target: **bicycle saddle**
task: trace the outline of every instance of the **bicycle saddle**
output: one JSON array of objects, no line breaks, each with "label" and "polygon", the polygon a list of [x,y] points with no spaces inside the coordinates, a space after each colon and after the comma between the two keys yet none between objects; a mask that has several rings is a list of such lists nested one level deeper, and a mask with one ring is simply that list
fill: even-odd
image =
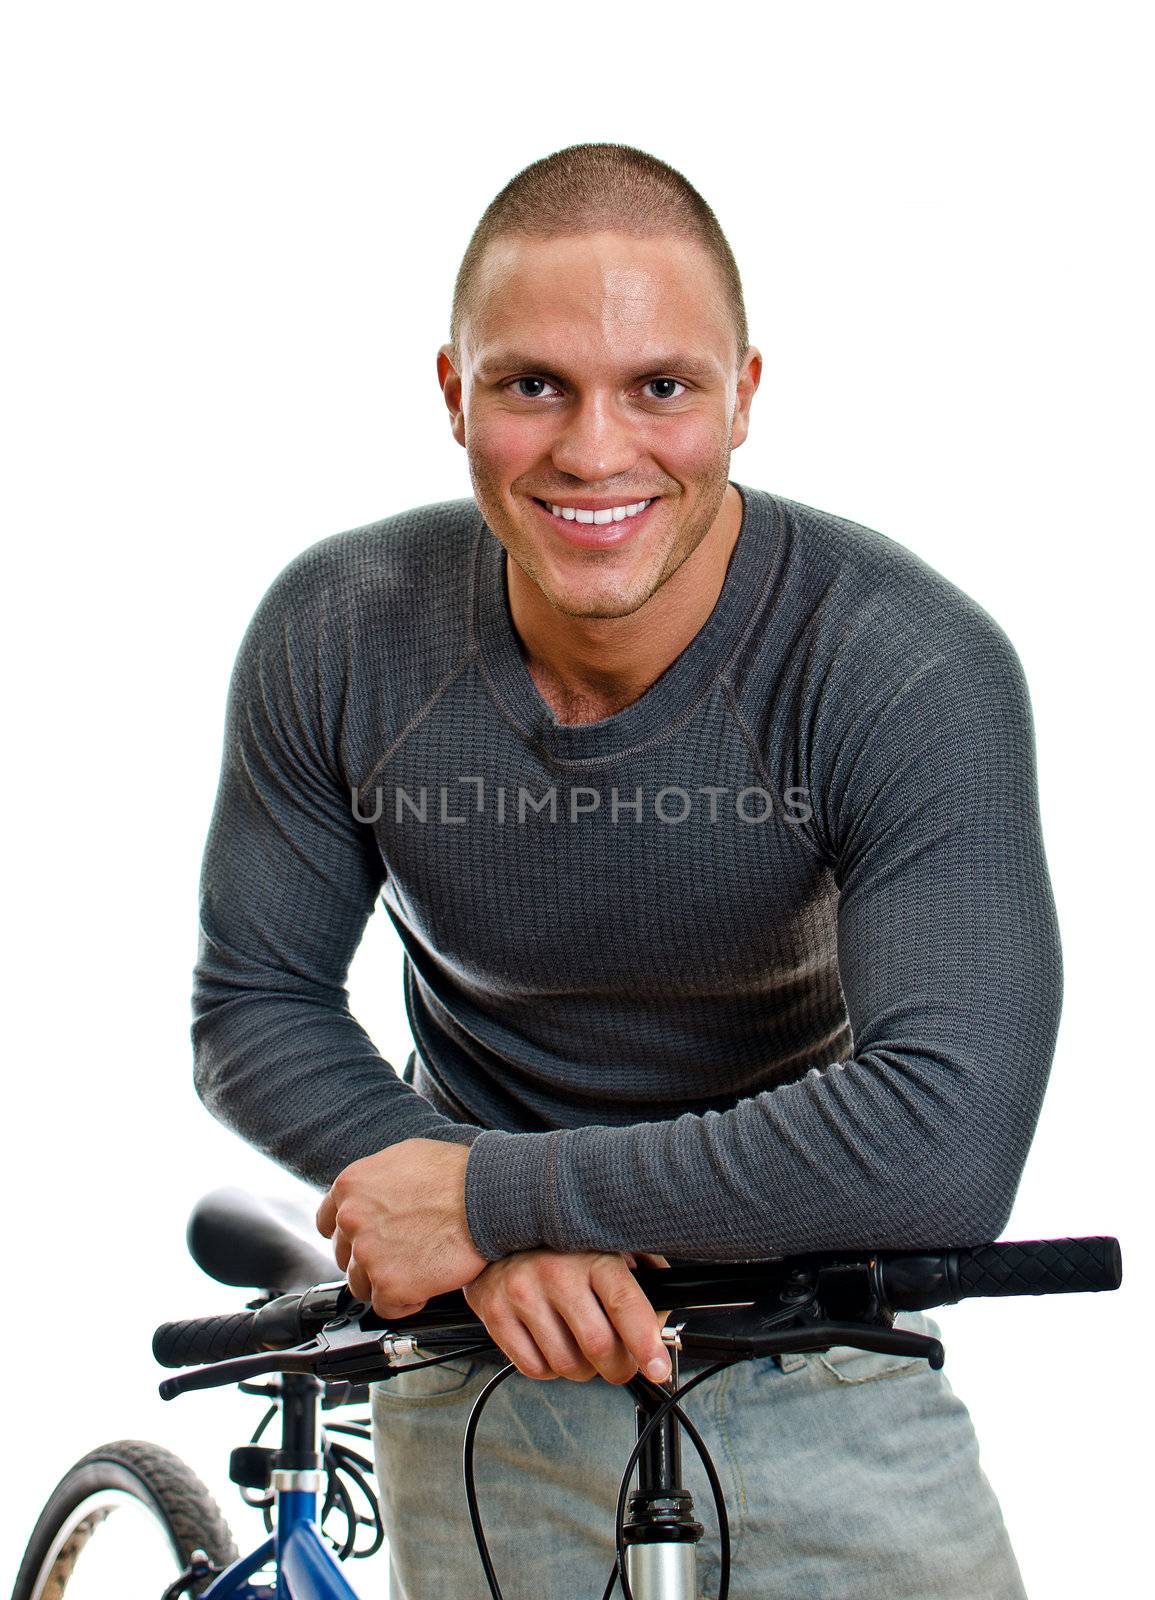
[{"label": "bicycle saddle", "polygon": [[316,1230],[313,1214],[298,1202],[274,1197],[258,1197],[238,1188],[226,1187],[211,1191],[195,1204],[185,1236],[191,1257],[209,1276],[226,1285],[264,1290],[277,1294],[302,1291],[319,1283],[340,1281],[344,1277],[321,1235]]}]

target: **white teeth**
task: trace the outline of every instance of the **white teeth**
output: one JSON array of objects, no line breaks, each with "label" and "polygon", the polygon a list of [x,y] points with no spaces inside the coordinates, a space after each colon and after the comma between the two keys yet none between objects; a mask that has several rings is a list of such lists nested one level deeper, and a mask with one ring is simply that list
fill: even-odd
[{"label": "white teeth", "polygon": [[632,518],[645,509],[652,502],[648,499],[637,503],[595,511],[579,510],[572,507],[551,504],[550,509],[553,515],[568,521],[576,521],[582,524],[594,524],[603,525]]}]

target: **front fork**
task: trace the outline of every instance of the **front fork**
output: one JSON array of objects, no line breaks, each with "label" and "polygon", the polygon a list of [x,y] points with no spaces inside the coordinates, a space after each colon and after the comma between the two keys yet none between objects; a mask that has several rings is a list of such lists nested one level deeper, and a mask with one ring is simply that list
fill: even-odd
[{"label": "front fork", "polygon": [[[694,1516],[692,1496],[681,1484],[681,1449],[680,1426],[672,1409],[652,1432],[638,1459],[639,1486],[629,1494],[623,1530],[627,1575],[633,1600],[699,1600],[696,1571],[696,1548],[704,1530]],[[636,1392],[637,1431],[639,1438],[665,1397],[661,1391],[656,1394]],[[677,1329],[663,1329],[671,1361],[671,1375],[666,1387],[672,1392],[678,1385],[678,1353],[681,1347]]]}]

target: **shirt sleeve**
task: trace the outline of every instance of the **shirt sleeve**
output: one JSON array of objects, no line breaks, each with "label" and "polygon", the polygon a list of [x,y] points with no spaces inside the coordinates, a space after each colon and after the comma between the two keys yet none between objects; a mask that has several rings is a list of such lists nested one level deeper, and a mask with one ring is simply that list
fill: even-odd
[{"label": "shirt sleeve", "polygon": [[1057,1035],[1063,991],[1058,923],[1041,836],[1032,712],[1021,663],[1001,628],[975,607],[959,640],[888,675],[861,661],[838,669],[810,707],[800,738],[814,808],[813,831],[837,883],[838,962],[853,1041],[852,1056],[740,1101],[733,1109],[623,1127],[590,1126],[536,1134],[482,1133],[469,1152],[466,1213],[477,1247],[490,1259],[527,1247],[651,1250],[686,1259],[737,1260],[843,1247],[914,1249],[976,1244],[995,1239],[1005,1228],[1041,1106]]},{"label": "shirt sleeve", "polygon": [[229,689],[221,773],[200,875],[198,951],[192,1005],[195,1086],[205,1105],[221,1121],[306,1182],[326,1188],[346,1164],[406,1138],[421,1137],[468,1143],[480,1129],[444,1118],[399,1077],[349,1011],[347,970],[384,881],[384,866],[370,826],[357,820],[337,746],[346,690],[341,610],[308,551],[284,570],[263,599],[240,646]]}]

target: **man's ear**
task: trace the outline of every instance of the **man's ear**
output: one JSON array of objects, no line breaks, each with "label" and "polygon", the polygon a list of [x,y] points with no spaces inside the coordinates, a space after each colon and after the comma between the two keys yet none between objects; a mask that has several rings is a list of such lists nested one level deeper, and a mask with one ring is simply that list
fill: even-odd
[{"label": "man's ear", "polygon": [[731,448],[736,448],[744,442],[749,430],[750,410],[754,394],[759,386],[762,368],[762,359],[760,351],[752,345],[747,351],[739,371],[737,386],[737,398],[731,433]]},{"label": "man's ear", "polygon": [[453,435],[459,444],[465,446],[465,430],[462,397],[462,381],[454,363],[452,347],[448,344],[441,346],[437,356],[438,379],[450,416]]}]

